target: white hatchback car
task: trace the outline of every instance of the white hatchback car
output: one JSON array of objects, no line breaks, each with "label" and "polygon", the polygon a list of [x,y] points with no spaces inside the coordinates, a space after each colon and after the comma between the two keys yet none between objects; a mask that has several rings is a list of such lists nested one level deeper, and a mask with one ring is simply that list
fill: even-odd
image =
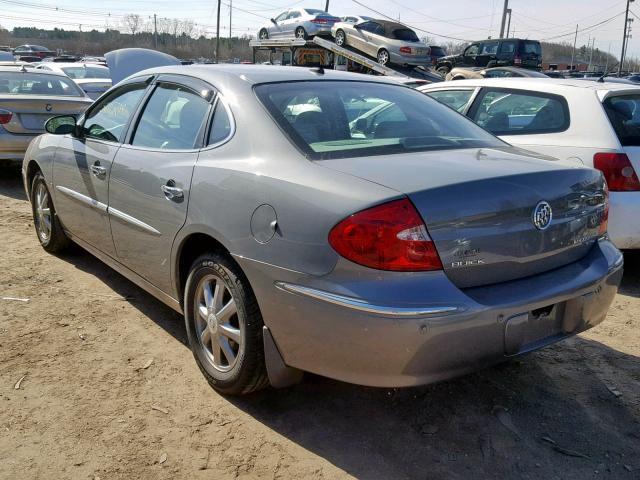
[{"label": "white hatchback car", "polygon": [[445,82],[417,87],[423,92],[468,116],[481,126],[510,144],[567,161],[591,166],[602,171],[607,181],[610,193],[609,235],[619,249],[640,249],[640,183],[637,173],[640,168],[640,86],[561,79],[502,78]]}]

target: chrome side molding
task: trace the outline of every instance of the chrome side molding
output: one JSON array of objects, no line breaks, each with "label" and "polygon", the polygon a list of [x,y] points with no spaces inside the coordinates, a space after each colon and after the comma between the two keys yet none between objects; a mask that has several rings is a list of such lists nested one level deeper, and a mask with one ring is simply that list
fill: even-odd
[{"label": "chrome side molding", "polygon": [[107,212],[108,206],[105,204],[80,193],[76,191],[63,186],[58,185],[54,188],[60,192],[74,199],[92,207],[102,212]]},{"label": "chrome side molding", "polygon": [[363,300],[298,285],[282,282],[275,282],[275,286],[281,290],[291,293],[302,295],[343,307],[377,315],[391,317],[398,317],[402,318],[446,315],[462,311],[461,307],[449,306],[417,307],[397,307],[374,305]]}]

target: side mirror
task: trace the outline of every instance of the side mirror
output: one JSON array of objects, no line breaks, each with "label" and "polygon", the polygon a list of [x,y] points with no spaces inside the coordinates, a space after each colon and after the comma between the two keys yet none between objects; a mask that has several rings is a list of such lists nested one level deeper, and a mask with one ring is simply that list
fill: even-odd
[{"label": "side mirror", "polygon": [[50,118],[45,124],[45,128],[46,132],[53,134],[60,135],[70,134],[76,132],[77,128],[76,118],[71,115],[61,115]]},{"label": "side mirror", "polygon": [[272,18],[270,19],[273,24],[276,25],[277,25],[277,23],[275,19]]}]

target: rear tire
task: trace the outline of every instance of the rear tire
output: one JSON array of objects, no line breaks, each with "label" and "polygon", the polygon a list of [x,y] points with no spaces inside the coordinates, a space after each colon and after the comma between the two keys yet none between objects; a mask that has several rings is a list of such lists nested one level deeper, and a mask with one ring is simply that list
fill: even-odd
[{"label": "rear tire", "polygon": [[342,47],[346,46],[346,36],[344,31],[342,30],[337,30],[335,38],[335,44],[338,46]]},{"label": "rear tire", "polygon": [[71,242],[65,233],[58,219],[52,199],[44,177],[41,172],[37,172],[32,181],[30,193],[33,216],[36,233],[42,247],[49,253],[57,253],[69,247]]},{"label": "rear tire", "polygon": [[262,334],[263,322],[257,302],[249,283],[238,265],[229,257],[216,253],[208,253],[201,256],[193,263],[186,282],[184,307],[186,328],[190,346],[197,364],[210,385],[219,392],[230,395],[243,395],[267,387],[269,382],[266,370]]},{"label": "rear tire", "polygon": [[377,54],[377,60],[379,64],[384,66],[389,64],[390,63],[390,59],[389,52],[385,49],[380,49]]},{"label": "rear tire", "polygon": [[269,38],[269,34],[267,30],[263,28],[259,31],[258,38],[261,40],[265,40]]},{"label": "rear tire", "polygon": [[295,31],[295,37],[299,39],[303,39],[307,41],[308,37],[307,33],[303,27],[297,27]]}]

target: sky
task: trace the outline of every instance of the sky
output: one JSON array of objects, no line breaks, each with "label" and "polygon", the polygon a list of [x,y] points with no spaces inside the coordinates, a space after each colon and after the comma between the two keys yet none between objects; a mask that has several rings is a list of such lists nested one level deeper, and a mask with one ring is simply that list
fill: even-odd
[{"label": "sky", "polygon": [[[122,17],[129,13],[136,13],[149,20],[156,14],[160,17],[190,19],[208,36],[215,35],[217,0],[108,0],[104,2],[81,0],[0,0],[0,25],[9,29],[18,26],[34,26],[42,28],[60,27],[68,30],[118,28],[122,23]],[[583,45],[595,40],[595,47],[620,57],[626,0],[509,0],[509,6],[512,10],[511,30],[518,37],[572,43],[577,23],[579,31],[576,44]],[[454,40],[469,41],[499,36],[502,11],[504,0],[450,0],[446,2],[430,0],[330,0],[329,11],[335,15],[358,14],[378,17],[382,14],[397,19],[413,27],[420,36],[430,36],[438,43]],[[221,0],[221,35],[228,36],[230,10],[233,35],[255,34],[260,26],[290,7],[325,8],[325,0]],[[626,55],[640,57],[640,35],[632,35]],[[640,28],[640,0],[631,3],[632,27]]]}]

